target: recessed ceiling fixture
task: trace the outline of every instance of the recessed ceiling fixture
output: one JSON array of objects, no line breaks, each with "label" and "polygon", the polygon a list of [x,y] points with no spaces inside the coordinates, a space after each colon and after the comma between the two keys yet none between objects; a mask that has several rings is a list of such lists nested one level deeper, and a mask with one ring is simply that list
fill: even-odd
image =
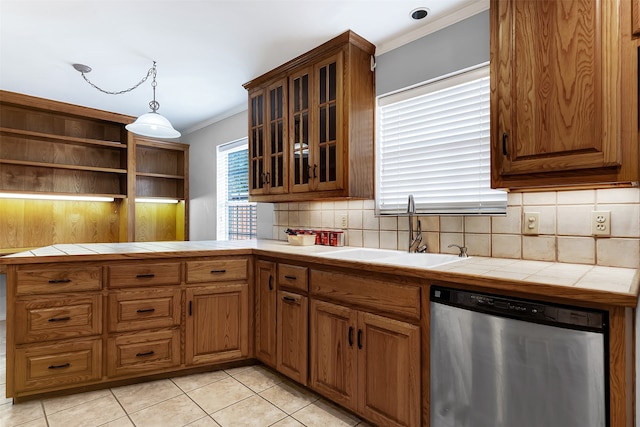
[{"label": "recessed ceiling fixture", "polygon": [[427,17],[430,11],[427,8],[423,7],[419,7],[411,11],[410,15],[412,19],[417,20],[421,20]]},{"label": "recessed ceiling fixture", "polygon": [[166,118],[157,112],[160,106],[159,102],[155,99],[156,86],[157,86],[156,78],[157,72],[155,60],[152,67],[142,79],[135,85],[130,88],[120,91],[107,91],[99,87],[90,81],[85,75],[92,70],[89,66],[82,64],[73,64],[74,69],[81,73],[83,78],[93,87],[102,92],[107,94],[116,95],[126,93],[135,89],[147,80],[152,75],[153,100],[148,104],[152,111],[144,114],[139,117],[132,123],[125,126],[127,130],[139,135],[160,138],[176,138],[181,135],[171,124]]}]

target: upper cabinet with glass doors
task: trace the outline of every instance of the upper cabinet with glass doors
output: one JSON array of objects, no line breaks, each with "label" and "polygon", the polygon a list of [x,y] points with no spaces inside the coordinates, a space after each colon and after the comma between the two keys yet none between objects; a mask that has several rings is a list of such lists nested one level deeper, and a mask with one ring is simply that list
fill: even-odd
[{"label": "upper cabinet with glass doors", "polygon": [[303,55],[245,84],[249,94],[249,122],[250,200],[255,201],[298,201],[328,198],[373,198],[373,176],[374,170],[373,147],[374,133],[375,77],[371,67],[376,47],[351,31],[348,31]]}]

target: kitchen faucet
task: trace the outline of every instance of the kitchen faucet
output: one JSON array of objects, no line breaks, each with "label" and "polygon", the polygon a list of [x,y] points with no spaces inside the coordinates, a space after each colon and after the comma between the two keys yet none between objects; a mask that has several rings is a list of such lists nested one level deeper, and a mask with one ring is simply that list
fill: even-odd
[{"label": "kitchen faucet", "polygon": [[419,218],[417,222],[418,224],[417,233],[414,239],[413,232],[413,218],[416,213],[415,202],[413,194],[409,194],[408,199],[407,214],[408,218],[409,232],[409,240],[408,253],[423,253],[427,251],[427,244],[422,244],[422,235],[421,222]]}]

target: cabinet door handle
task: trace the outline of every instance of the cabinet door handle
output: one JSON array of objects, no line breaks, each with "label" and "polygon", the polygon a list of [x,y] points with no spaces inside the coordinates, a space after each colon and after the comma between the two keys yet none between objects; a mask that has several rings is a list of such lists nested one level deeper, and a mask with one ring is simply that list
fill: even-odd
[{"label": "cabinet door handle", "polygon": [[265,175],[265,184],[269,184],[270,182],[270,174],[268,171]]},{"label": "cabinet door handle", "polygon": [[192,316],[192,301],[189,301],[189,306],[188,308],[189,316]]},{"label": "cabinet door handle", "polygon": [[53,279],[48,281],[48,283],[55,284],[64,283],[68,283],[72,281],[71,279],[65,278],[63,279]]},{"label": "cabinet door handle", "polygon": [[290,303],[299,303],[298,299],[295,298],[290,296],[283,296],[283,301]]},{"label": "cabinet door handle", "polygon": [[136,357],[142,357],[154,355],[154,351],[147,351],[149,352],[138,353],[137,352]]},{"label": "cabinet door handle", "polygon": [[348,330],[348,339],[349,347],[353,347],[353,328],[351,325]]},{"label": "cabinet door handle", "polygon": [[67,368],[71,366],[71,364],[69,363],[63,363],[65,364],[57,365],[51,365],[47,368],[50,369],[58,369]]},{"label": "cabinet door handle", "polygon": [[273,277],[272,275],[271,275],[270,274],[268,282],[268,286],[269,290],[273,290],[273,282],[272,284],[273,280],[272,281]]},{"label": "cabinet door handle", "polygon": [[226,269],[219,269],[215,270],[215,269],[210,271],[211,274],[217,274],[226,273]]},{"label": "cabinet door handle", "polygon": [[297,277],[295,276],[287,275],[283,276],[287,279],[292,280],[297,280]]},{"label": "cabinet door handle", "polygon": [[136,275],[136,278],[151,278],[155,277],[155,274],[151,273],[147,273],[149,274],[140,274]]},{"label": "cabinet door handle", "polygon": [[137,313],[143,313],[154,312],[155,310],[155,308],[150,308],[146,309],[139,309],[138,308]]},{"label": "cabinet door handle", "polygon": [[363,331],[360,329],[358,329],[357,338],[357,343],[358,349],[362,349],[363,345],[362,344],[362,335]]},{"label": "cabinet door handle", "polygon": [[502,151],[504,156],[507,156],[508,153],[507,148],[507,144],[508,134],[505,132],[503,132],[502,139]]},{"label": "cabinet door handle", "polygon": [[66,317],[52,318],[48,319],[48,322],[58,322],[67,321],[71,320],[71,317],[67,316]]},{"label": "cabinet door handle", "polygon": [[313,167],[313,177],[314,179],[317,178],[317,164],[314,164]]}]

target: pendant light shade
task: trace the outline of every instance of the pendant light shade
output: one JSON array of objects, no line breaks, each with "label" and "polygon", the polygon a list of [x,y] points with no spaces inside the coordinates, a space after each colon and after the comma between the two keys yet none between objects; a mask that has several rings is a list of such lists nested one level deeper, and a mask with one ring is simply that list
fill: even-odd
[{"label": "pendant light shade", "polygon": [[126,129],[131,132],[143,136],[161,138],[177,138],[182,134],[174,129],[169,121],[162,115],[156,112],[149,112],[140,116],[132,123],[125,126]]}]

